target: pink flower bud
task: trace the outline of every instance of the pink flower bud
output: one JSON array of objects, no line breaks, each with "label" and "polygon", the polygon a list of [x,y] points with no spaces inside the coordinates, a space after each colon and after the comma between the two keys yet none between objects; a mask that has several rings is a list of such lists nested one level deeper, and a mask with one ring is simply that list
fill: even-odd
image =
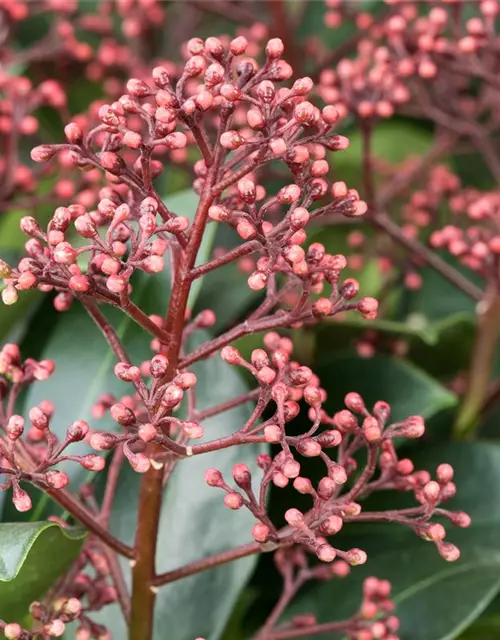
[{"label": "pink flower bud", "polygon": [[192,440],[198,440],[204,436],[205,430],[201,425],[196,422],[182,422],[182,429],[188,438]]},{"label": "pink flower bud", "polygon": [[14,286],[9,285],[2,290],[1,295],[3,303],[8,306],[12,305],[16,303],[18,299],[18,294]]},{"label": "pink flower bud", "polygon": [[366,410],[365,405],[360,395],[354,392],[349,392],[345,397],[344,401],[346,406],[352,411],[356,413],[362,413]]},{"label": "pink flower bud", "polygon": [[284,46],[283,41],[279,38],[274,38],[269,40],[266,46],[266,53],[269,58],[273,59],[277,59],[283,54],[284,50]]},{"label": "pink flower bud", "polygon": [[303,515],[298,509],[292,508],[286,511],[284,515],[286,522],[291,526],[300,528],[304,526],[304,520]]},{"label": "pink flower bud", "polygon": [[110,411],[112,418],[122,426],[129,426],[134,423],[136,419],[134,414],[125,404],[121,403],[116,403],[111,406]]},{"label": "pink flower bud", "polygon": [[314,407],[321,404],[321,394],[319,388],[311,385],[308,385],[303,392],[304,400],[310,405]]},{"label": "pink flower bud", "polygon": [[3,629],[3,634],[7,640],[17,640],[22,636],[23,630],[21,626],[17,623],[10,623],[5,625]]},{"label": "pink flower bud", "polygon": [[269,385],[273,383],[277,375],[275,371],[269,367],[265,366],[259,370],[256,376],[257,380],[263,385]]},{"label": "pink flower bud", "polygon": [[337,554],[335,550],[331,545],[327,544],[322,544],[317,548],[316,552],[317,558],[323,562],[332,562],[335,558]]},{"label": "pink flower bud", "polygon": [[256,523],[252,529],[252,536],[256,542],[263,543],[267,542],[269,538],[270,530],[268,526],[264,524],[259,522],[260,523]]},{"label": "pink flower bud", "polygon": [[325,317],[331,314],[333,310],[333,303],[327,298],[320,298],[316,300],[312,307],[312,312],[315,317]]},{"label": "pink flower bud", "polygon": [[235,150],[245,143],[245,139],[236,131],[232,130],[222,133],[220,140],[220,144],[226,149],[231,150]]},{"label": "pink flower bud", "polygon": [[439,465],[437,469],[437,478],[440,483],[445,484],[449,482],[453,479],[454,475],[454,471],[452,466],[448,464],[444,463]]},{"label": "pink flower bud", "polygon": [[27,492],[26,492],[17,485],[13,485],[13,504],[17,511],[21,512],[25,512],[29,511],[32,507],[32,502],[30,497]]},{"label": "pink flower bud", "polygon": [[459,559],[460,555],[459,549],[454,545],[450,543],[446,542],[438,542],[436,545],[439,553],[443,559],[449,562],[453,562]]},{"label": "pink flower bud", "polygon": [[430,481],[425,485],[423,489],[423,493],[427,501],[432,504],[435,504],[439,499],[441,488],[439,484],[434,481]]},{"label": "pink flower bud", "polygon": [[84,440],[87,435],[89,431],[89,426],[87,422],[83,420],[79,420],[72,423],[69,427],[66,433],[66,437],[71,441],[75,442],[79,441]]},{"label": "pink flower bud", "polygon": [[98,451],[104,451],[111,450],[115,445],[117,441],[117,437],[115,434],[106,432],[99,432],[97,433],[93,433],[90,439],[90,446],[94,449]]},{"label": "pink flower bud", "polygon": [[289,479],[293,479],[297,477],[300,473],[300,465],[297,461],[292,459],[288,459],[284,464],[282,468],[282,474]]},{"label": "pink flower bud", "polygon": [[54,470],[49,470],[45,475],[45,480],[49,487],[56,489],[62,489],[66,487],[69,483],[69,478],[66,473],[60,471]]},{"label": "pink flower bud", "polygon": [[138,430],[138,434],[141,439],[145,442],[149,442],[153,440],[158,436],[158,432],[155,426],[149,423],[144,423],[139,426]]},{"label": "pink flower bud", "polygon": [[58,619],[54,619],[44,625],[43,629],[43,633],[51,637],[60,637],[64,634],[65,630],[65,624],[62,620]]},{"label": "pink flower bud", "polygon": [[48,145],[41,145],[33,148],[30,154],[33,161],[39,163],[47,161],[51,159],[55,155],[57,150],[53,147]]},{"label": "pink flower bud", "polygon": [[243,497],[239,494],[235,492],[231,492],[226,494],[224,498],[224,505],[233,510],[239,509],[243,506],[244,502]]},{"label": "pink flower bud", "polygon": [[12,415],[8,421],[5,428],[8,438],[12,441],[17,441],[22,434],[24,430],[24,426],[25,422],[23,417],[19,415]]},{"label": "pink flower bud", "polygon": [[248,41],[244,36],[239,36],[232,40],[229,45],[230,51],[235,56],[244,54],[248,46]]},{"label": "pink flower bud", "polygon": [[238,463],[233,466],[232,472],[233,478],[237,486],[245,490],[249,489],[251,485],[251,474],[249,469],[246,465],[242,463]]},{"label": "pink flower bud", "polygon": [[241,364],[243,360],[238,350],[234,347],[230,346],[225,346],[221,351],[221,358],[226,362],[231,365],[237,365]]},{"label": "pink flower bud", "polygon": [[68,282],[68,285],[71,290],[77,292],[87,292],[90,288],[90,283],[89,278],[85,275],[81,274],[77,275],[71,277]]},{"label": "pink flower bud", "polygon": [[296,121],[302,124],[309,126],[313,124],[315,119],[315,108],[313,104],[307,101],[305,101],[300,103],[295,107],[294,112],[294,117]]},{"label": "pink flower bud", "polygon": [[343,521],[341,517],[336,515],[331,515],[324,520],[321,524],[321,531],[326,535],[333,535],[337,533],[342,529],[343,525]]},{"label": "pink flower bud", "polygon": [[403,422],[403,426],[400,428],[399,433],[403,436],[409,438],[420,438],[424,434],[425,430],[425,425],[422,416],[410,416]]},{"label": "pink flower bud", "polygon": [[301,190],[299,186],[295,184],[291,184],[281,188],[276,196],[280,204],[290,204],[298,200],[301,194]]},{"label": "pink flower bud", "polygon": [[345,557],[348,563],[352,566],[356,566],[361,565],[366,563],[367,559],[367,554],[362,550],[357,548],[353,548],[347,552]]},{"label": "pink flower bud", "polygon": [[456,526],[463,528],[468,528],[471,524],[471,517],[467,513],[463,512],[456,512],[451,514],[450,521]]},{"label": "pink flower bud", "polygon": [[304,495],[313,493],[313,489],[311,481],[307,478],[303,477],[296,477],[293,483],[295,490]]},{"label": "pink flower bud", "polygon": [[343,466],[332,462],[329,466],[328,472],[331,479],[337,484],[345,484],[347,481],[347,474]]},{"label": "pink flower bud", "polygon": [[340,115],[337,109],[332,105],[328,105],[323,108],[322,113],[322,117],[326,124],[331,125],[335,124],[339,120]]},{"label": "pink flower bud", "polygon": [[138,473],[146,473],[151,468],[151,463],[148,457],[141,453],[135,454],[131,452],[125,447],[124,452],[133,470]]},{"label": "pink flower bud", "polygon": [[74,122],[72,122],[65,126],[64,131],[66,138],[70,144],[76,145],[80,145],[83,140],[83,132],[79,126],[79,125]]},{"label": "pink flower bud", "polygon": [[168,369],[169,362],[166,356],[161,354],[157,354],[151,359],[150,368],[151,375],[155,378],[159,379],[163,377],[166,373]]},{"label": "pink flower bud", "polygon": [[49,419],[45,412],[39,407],[35,406],[30,409],[28,414],[32,424],[34,427],[40,430],[44,430],[48,428],[49,424]]},{"label": "pink flower bud", "polygon": [[126,89],[128,93],[135,97],[145,97],[153,94],[153,90],[144,82],[138,79],[129,79],[126,85]]},{"label": "pink flower bud", "polygon": [[315,440],[311,438],[306,438],[298,442],[296,446],[297,451],[306,457],[316,457],[320,455],[322,450],[320,443]]},{"label": "pink flower bud", "polygon": [[224,483],[223,477],[221,472],[215,469],[207,469],[204,474],[206,484],[213,487],[223,487]]},{"label": "pink flower bud", "polygon": [[274,424],[269,424],[264,429],[264,437],[267,443],[277,443],[281,441],[282,435],[282,430],[278,425]]},{"label": "pink flower bud", "polygon": [[53,251],[53,258],[55,262],[59,264],[68,265],[73,264],[76,260],[77,255],[75,250],[70,243],[66,242],[60,242]]}]

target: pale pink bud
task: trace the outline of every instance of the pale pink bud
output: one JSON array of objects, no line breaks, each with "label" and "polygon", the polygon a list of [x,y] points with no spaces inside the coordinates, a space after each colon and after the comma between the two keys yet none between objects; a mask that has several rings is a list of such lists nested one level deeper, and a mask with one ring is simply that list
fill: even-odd
[{"label": "pale pink bud", "polygon": [[26,492],[17,485],[14,485],[13,490],[13,503],[16,510],[20,512],[24,512],[29,511],[32,507],[32,502],[30,497],[27,492]]},{"label": "pale pink bud", "polygon": [[19,415],[12,415],[8,421],[5,428],[8,438],[12,441],[16,441],[22,434],[24,430],[24,426],[25,422],[23,417]]},{"label": "pale pink bud", "polygon": [[264,435],[266,442],[271,443],[277,443],[281,441],[282,435],[282,430],[278,425],[274,424],[269,424],[264,429]]},{"label": "pale pink bud", "polygon": [[240,55],[244,54],[248,46],[248,41],[244,36],[239,36],[231,41],[229,46],[230,50],[233,55]]},{"label": "pale pink bud", "polygon": [[268,278],[267,274],[261,271],[254,271],[250,276],[247,281],[250,289],[257,291],[264,289],[266,287]]},{"label": "pale pink bud", "polygon": [[17,640],[22,636],[23,630],[21,626],[17,623],[10,623],[5,625],[3,629],[3,634],[7,640]]},{"label": "pale pink bud", "polygon": [[149,442],[158,436],[158,432],[155,426],[149,423],[144,423],[139,426],[138,430],[138,434],[141,439],[145,442]]},{"label": "pale pink bud", "polygon": [[44,162],[50,160],[54,156],[56,152],[55,148],[48,145],[41,145],[33,148],[30,154],[33,161],[39,163]]},{"label": "pale pink bud", "polygon": [[72,422],[67,431],[66,436],[69,440],[74,442],[83,440],[87,435],[89,431],[89,426],[87,422],[82,420]]},{"label": "pale pink bud", "polygon": [[69,483],[69,478],[66,473],[60,471],[54,470],[49,470],[45,475],[45,480],[49,487],[56,489],[62,489],[66,487]]},{"label": "pale pink bud", "polygon": [[341,530],[343,525],[343,521],[341,517],[337,515],[331,515],[322,522],[320,527],[322,532],[326,535],[333,535],[337,533]]},{"label": "pale pink bud", "polygon": [[133,454],[135,453],[127,452],[127,448],[124,448],[124,451],[129,463],[135,472],[140,473],[146,473],[151,468],[151,463],[148,457],[141,453]]},{"label": "pale pink bud", "polygon": [[231,365],[239,365],[243,360],[238,350],[234,347],[230,346],[225,346],[221,351],[221,358],[226,362]]},{"label": "pale pink bud", "polygon": [[292,508],[286,511],[284,515],[286,521],[290,526],[297,527],[302,527],[304,524],[304,520],[303,515],[298,509]]},{"label": "pale pink bud", "polygon": [[252,529],[252,536],[256,542],[263,543],[267,542],[269,538],[270,530],[268,526],[264,524],[259,522],[260,523],[256,523]]},{"label": "pale pink bud", "polygon": [[423,491],[424,496],[429,503],[436,503],[439,499],[441,489],[439,484],[434,481],[430,481],[424,486]]},{"label": "pale pink bud", "polygon": [[243,497],[239,494],[235,492],[231,492],[226,494],[224,498],[224,505],[233,510],[239,509],[244,505]]},{"label": "pale pink bud", "polygon": [[448,464],[444,463],[438,466],[437,471],[437,478],[440,483],[444,484],[449,482],[453,479],[454,475],[454,470],[452,466]]},{"label": "pale pink bud", "polygon": [[69,265],[74,263],[77,255],[75,250],[70,243],[66,242],[60,242],[53,251],[53,258],[56,263],[65,265]]},{"label": "pale pink bud", "polygon": [[232,130],[223,133],[220,138],[220,142],[222,146],[226,149],[230,150],[234,150],[241,146],[245,142],[244,138],[236,131]]},{"label": "pale pink bud", "polygon": [[331,545],[327,544],[321,544],[316,551],[316,554],[319,560],[323,562],[332,562],[335,558],[337,554],[335,550]]},{"label": "pale pink bud", "polygon": [[367,559],[367,554],[362,550],[357,548],[353,548],[347,552],[346,557],[347,562],[352,566],[356,566],[361,565],[366,563]]},{"label": "pale pink bud", "polygon": [[446,542],[437,542],[437,547],[439,553],[443,559],[449,562],[453,562],[459,559],[460,555],[459,549],[454,545],[450,543]]},{"label": "pale pink bud", "polygon": [[300,493],[305,495],[313,492],[312,482],[308,478],[300,477],[296,477],[293,483],[293,487]]},{"label": "pale pink bud", "polygon": [[2,290],[1,294],[2,300],[5,305],[9,306],[16,303],[18,299],[18,294],[14,286],[9,285]]},{"label": "pale pink bud", "polygon": [[269,40],[266,46],[266,53],[269,58],[274,59],[279,58],[283,54],[284,50],[284,46],[283,41],[279,38],[274,38]]},{"label": "pale pink bud", "polygon": [[224,485],[223,477],[220,471],[213,469],[207,469],[204,474],[206,484],[213,487],[220,487]]}]

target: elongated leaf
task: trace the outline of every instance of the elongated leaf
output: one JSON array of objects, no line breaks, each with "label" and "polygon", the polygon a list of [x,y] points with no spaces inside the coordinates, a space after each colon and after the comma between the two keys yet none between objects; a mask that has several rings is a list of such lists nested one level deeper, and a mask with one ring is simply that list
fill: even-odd
[{"label": "elongated leaf", "polygon": [[[162,572],[251,541],[252,516],[243,510],[235,512],[224,507],[222,493],[205,485],[204,470],[213,467],[221,470],[228,482],[232,482],[231,467],[238,462],[245,462],[257,477],[261,473],[256,467],[256,455],[263,449],[253,445],[222,450],[179,462],[167,486],[162,508],[157,559],[158,570]],[[256,561],[254,556],[189,577],[160,589],[157,598],[154,639],[162,640],[168,630],[169,640],[191,640],[199,636],[212,640],[219,638],[241,590],[248,579]],[[196,388],[197,406],[200,410],[245,392],[245,386],[237,373],[216,357],[192,367],[199,379]],[[120,488],[111,518],[111,530],[125,540],[132,541],[136,525],[138,492],[140,477],[126,468],[120,479]],[[239,429],[249,416],[249,406],[242,406],[205,421],[206,439],[219,438]],[[126,637],[124,624],[117,609],[109,608],[98,618],[113,631],[115,637]],[[129,566],[123,567],[130,581]]]},{"label": "elongated leaf", "polygon": [[320,360],[316,369],[323,385],[328,393],[327,407],[331,411],[337,411],[343,408],[343,399],[348,392],[355,391],[361,394],[368,406],[379,400],[386,400],[391,406],[391,419],[397,421],[414,414],[422,415],[427,418],[441,410],[454,405],[457,401],[456,396],[447,390],[431,377],[409,363],[398,359],[380,355],[365,359],[353,353],[345,352]]},{"label": "elongated leaf", "polygon": [[[354,570],[348,578],[314,587],[309,593],[298,598],[288,615],[309,611],[317,614],[319,620],[345,619],[354,613],[359,606],[363,579],[371,575],[392,581],[394,599],[397,606],[396,613],[401,620],[400,637],[409,640],[453,640],[484,610],[500,589],[500,449],[494,445],[478,444],[449,445],[422,452],[416,458],[417,467],[433,470],[439,462],[446,461],[453,465],[458,492],[456,497],[446,504],[447,508],[467,511],[472,517],[472,527],[460,531],[447,524],[448,539],[459,546],[462,557],[455,563],[449,564],[442,560],[432,544],[421,541],[410,532],[392,525],[356,525],[351,536],[347,525],[341,535],[331,539],[342,548],[360,545],[368,551],[368,564]],[[389,493],[386,508],[397,506],[398,499]]]},{"label": "elongated leaf", "polygon": [[81,530],[62,529],[58,524],[48,522],[36,523],[8,523],[0,524],[0,618],[15,621],[27,614],[29,605],[33,600],[40,599],[61,575],[65,573],[76,558],[81,548],[85,535]]}]

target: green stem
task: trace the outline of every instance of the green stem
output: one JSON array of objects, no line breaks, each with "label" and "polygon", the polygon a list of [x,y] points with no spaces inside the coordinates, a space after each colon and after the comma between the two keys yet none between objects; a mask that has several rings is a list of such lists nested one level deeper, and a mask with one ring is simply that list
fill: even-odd
[{"label": "green stem", "polygon": [[479,312],[476,337],[473,349],[472,358],[469,374],[469,385],[458,414],[454,427],[455,438],[462,439],[471,438],[478,425],[478,420],[485,401],[489,384],[496,346],[500,333],[500,295],[496,290],[491,297],[484,300],[485,309]]}]

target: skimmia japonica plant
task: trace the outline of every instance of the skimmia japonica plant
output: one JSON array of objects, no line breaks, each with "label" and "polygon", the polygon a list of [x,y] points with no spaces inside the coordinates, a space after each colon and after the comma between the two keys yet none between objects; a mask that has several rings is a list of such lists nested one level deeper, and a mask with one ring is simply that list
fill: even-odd
[{"label": "skimmia japonica plant", "polygon": [[[61,315],[82,308],[106,342],[121,392],[99,387],[90,418],[75,413],[62,432],[54,428],[59,402],[26,403],[32,385],[41,386],[57,372],[58,359],[35,357],[10,340],[0,349],[0,487],[17,512],[47,515],[45,525],[63,533],[86,531],[74,558],[20,616],[1,610],[0,628],[8,639],[67,637],[104,639],[125,633],[133,640],[168,637],[158,613],[162,590],[175,589],[190,577],[260,554],[272,555],[283,590],[253,636],[257,640],[334,636],[360,640],[398,640],[400,622],[388,579],[368,573],[357,593],[357,604],[345,619],[321,619],[294,600],[306,583],[350,580],[371,557],[363,547],[346,546],[344,532],[386,522],[390,531],[404,529],[434,546],[444,565],[461,557],[449,527],[469,528],[471,516],[446,503],[455,497],[454,468],[445,457],[428,469],[415,465],[408,441],[423,438],[428,406],[402,416],[384,398],[368,402],[355,384],[332,411],[323,378],[296,348],[296,337],[323,324],[332,332],[345,321],[370,324],[387,306],[387,292],[402,265],[405,288],[416,291],[423,284],[419,269],[426,263],[479,304],[480,326],[456,432],[460,435],[473,431],[488,390],[493,349],[498,335],[499,191],[470,188],[442,160],[457,145],[476,145],[494,176],[500,176],[500,160],[491,137],[498,127],[498,45],[494,29],[499,3],[486,0],[465,20],[458,2],[413,3],[391,1],[375,16],[348,2],[326,1],[323,24],[334,30],[347,21],[356,24],[355,38],[333,54],[312,39],[302,45],[296,40],[280,1],[269,2],[275,29],[257,22],[232,37],[191,38],[182,47],[184,62],[150,64],[112,36],[112,3],[96,14],[78,15],[78,28],[108,37],[96,53],[72,27],[73,2],[40,3],[42,10],[56,12],[54,31],[25,54],[26,61],[72,55],[91,80],[103,80],[106,99],[71,117],[63,85],[51,78],[35,88],[24,75],[0,74],[0,132],[6,150],[0,166],[2,211],[22,211],[23,254],[17,261],[0,260],[3,304],[16,307],[35,289],[48,295]],[[166,497],[180,473],[201,477],[233,523],[241,518],[245,543],[200,552],[192,561],[162,570]],[[377,125],[395,114],[428,119],[436,125],[435,143],[427,155],[395,169],[374,159],[372,144]],[[195,298],[206,279],[229,270],[244,274],[253,302],[229,324],[209,307],[193,312]],[[165,16],[160,2],[117,2],[124,37],[144,43]],[[18,138],[37,134],[38,122],[32,112],[45,103],[65,118],[64,137],[31,148],[35,169],[18,161]],[[362,135],[361,183],[347,184],[335,175],[336,158],[349,153],[350,138],[339,133],[351,119]],[[366,225],[347,236],[354,257],[330,251],[315,231],[319,226]],[[189,175],[194,210],[160,190],[174,166]],[[377,298],[363,291],[363,279],[351,277],[369,255],[388,276]],[[133,486],[133,534],[128,541],[114,531],[112,515]],[[124,320],[148,340],[149,356],[135,361],[123,327]],[[7,26],[23,21],[32,9],[24,3],[2,1],[0,11]],[[55,183],[42,202],[52,208],[48,220],[37,214],[39,184],[49,178]],[[357,344],[360,357],[374,355],[378,324]],[[482,288],[445,260],[443,250],[483,278]],[[233,395],[223,392],[227,374],[251,382]],[[270,507],[270,495],[286,490],[292,503],[279,512]],[[214,232],[236,239],[229,249],[213,248]],[[247,15],[238,3],[211,3],[219,11]],[[106,610],[123,619],[127,632],[113,633]],[[168,519],[187,518],[182,503],[169,504]],[[261,343],[245,352],[239,340],[257,335]],[[375,508],[378,494],[395,497],[390,507]],[[301,54],[306,51],[318,67],[308,75]],[[220,637],[199,618],[199,635]],[[156,292],[145,306],[142,292],[152,282]],[[192,530],[206,527],[193,516]],[[46,503],[59,506],[47,514]]]}]

